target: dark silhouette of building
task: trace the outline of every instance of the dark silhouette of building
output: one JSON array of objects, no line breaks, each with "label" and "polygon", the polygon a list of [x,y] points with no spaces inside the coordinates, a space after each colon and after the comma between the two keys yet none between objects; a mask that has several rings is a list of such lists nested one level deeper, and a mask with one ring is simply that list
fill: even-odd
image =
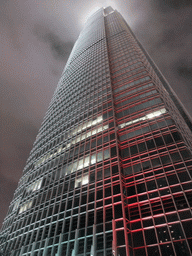
[{"label": "dark silhouette of building", "polygon": [[192,126],[190,118],[169,85],[136,38],[121,15],[110,7],[99,10],[89,18],[72,51],[53,97],[16,190],[1,231],[1,236],[7,238],[1,243],[4,248],[4,255],[18,256],[23,255],[44,256],[48,255],[67,256],[107,256],[111,255],[154,256],[192,255],[192,178],[191,132]]}]

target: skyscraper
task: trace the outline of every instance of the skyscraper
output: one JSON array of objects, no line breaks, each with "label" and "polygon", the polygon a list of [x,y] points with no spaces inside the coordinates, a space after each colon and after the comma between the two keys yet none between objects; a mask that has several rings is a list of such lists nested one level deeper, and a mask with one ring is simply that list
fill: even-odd
[{"label": "skyscraper", "polygon": [[67,256],[95,256],[124,255],[137,256],[192,255],[192,145],[192,122],[179,100],[119,13],[108,7],[99,10],[89,19],[75,44],[53,97],[16,190],[1,231],[2,250],[5,255],[18,256],[23,255],[44,256],[48,255]]}]

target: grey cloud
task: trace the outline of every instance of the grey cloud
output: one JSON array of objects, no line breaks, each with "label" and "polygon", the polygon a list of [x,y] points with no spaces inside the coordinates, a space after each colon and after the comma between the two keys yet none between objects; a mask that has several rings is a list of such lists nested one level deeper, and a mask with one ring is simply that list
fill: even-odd
[{"label": "grey cloud", "polygon": [[[188,7],[182,4],[178,9],[164,6],[164,11],[157,6],[160,1],[148,1],[148,6],[145,10],[145,16],[139,20],[134,28],[134,32],[143,45],[168,81],[191,115],[192,113],[192,108],[191,104],[192,100],[191,73],[191,65],[192,47],[191,49],[192,33],[191,27],[192,21],[192,8],[188,3]],[[166,3],[162,3],[163,6]]]},{"label": "grey cloud", "polygon": [[65,42],[61,39],[52,31],[47,28],[42,26],[43,25],[35,25],[34,28],[34,33],[38,38],[40,40],[49,44],[50,48],[55,59],[60,60],[66,60],[68,57],[72,49],[74,43],[72,42],[65,41],[67,42]]},{"label": "grey cloud", "polygon": [[186,63],[181,63],[179,67],[177,67],[177,69],[179,76],[180,76],[188,80],[192,80],[192,62],[191,65],[187,65]]},{"label": "grey cloud", "polygon": [[1,125],[2,123],[1,132],[2,138],[0,150],[0,157],[1,169],[4,176],[15,181],[17,181],[21,174],[30,151],[38,130],[33,124],[28,121],[20,119],[20,118],[13,116],[9,113],[1,113]]},{"label": "grey cloud", "polygon": [[155,0],[157,1],[153,1],[153,4],[157,6],[160,9],[158,10],[165,11],[170,11],[170,9],[179,9],[184,8],[190,6],[192,6],[192,1],[190,0],[157,0],[159,1]]},{"label": "grey cloud", "polygon": [[[1,193],[0,200],[1,210],[0,219],[0,223],[2,223],[7,212],[9,206],[9,202],[12,200],[13,196],[13,194],[17,186],[17,182],[13,181],[12,180],[7,178],[0,173],[0,195]],[[1,224],[0,226],[1,228]]]},{"label": "grey cloud", "polygon": [[[15,87],[13,86],[7,81],[3,79],[0,79],[1,94],[0,95],[1,109],[0,114],[1,118],[0,127],[1,132],[0,153],[0,164],[1,174],[5,177],[15,182],[17,181],[21,175],[27,158],[31,149],[37,133],[39,125],[39,122],[36,113],[36,118],[34,118],[35,112],[32,108],[28,106],[28,102],[26,98],[21,94],[21,91],[18,91],[19,86],[15,83]],[[0,192],[0,200],[2,196],[3,196]]]}]

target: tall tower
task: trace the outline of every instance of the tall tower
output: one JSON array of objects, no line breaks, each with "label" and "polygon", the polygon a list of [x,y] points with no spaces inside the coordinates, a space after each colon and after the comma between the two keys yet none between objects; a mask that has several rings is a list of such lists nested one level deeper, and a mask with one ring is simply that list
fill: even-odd
[{"label": "tall tower", "polygon": [[192,255],[192,153],[192,121],[170,87],[132,32],[122,16],[110,7],[99,10],[89,19],[75,44],[53,97],[16,190],[1,231],[2,247],[4,255],[19,256],[23,255],[44,256],[50,255],[65,256],[127,256],[153,256],[178,255],[187,256]]}]

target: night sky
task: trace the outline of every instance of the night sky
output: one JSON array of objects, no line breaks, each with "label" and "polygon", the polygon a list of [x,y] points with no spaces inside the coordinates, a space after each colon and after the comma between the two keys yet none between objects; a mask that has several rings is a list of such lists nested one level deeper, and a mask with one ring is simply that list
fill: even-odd
[{"label": "night sky", "polygon": [[55,1],[51,0],[0,0],[0,47],[1,51],[0,62],[0,94],[1,112],[0,171],[0,226],[6,214],[24,167],[50,101],[73,45],[82,29],[87,16],[100,7],[110,5],[122,14],[138,38],[162,72],[173,88],[190,114],[192,115],[192,19],[192,0],[186,0],[111,0],[59,0]]}]

